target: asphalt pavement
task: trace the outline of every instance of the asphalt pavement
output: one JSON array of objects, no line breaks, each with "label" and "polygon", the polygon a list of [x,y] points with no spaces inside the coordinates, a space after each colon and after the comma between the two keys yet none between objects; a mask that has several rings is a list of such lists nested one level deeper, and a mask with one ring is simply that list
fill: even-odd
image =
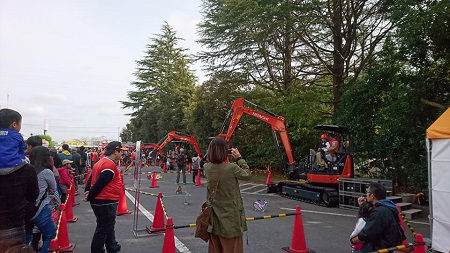
[{"label": "asphalt pavement", "polygon": [[[322,207],[285,198],[275,194],[266,194],[265,185],[242,181],[240,187],[245,206],[246,217],[258,217],[266,215],[276,215],[280,213],[290,213],[295,212],[296,204],[301,206],[307,247],[319,252],[350,252],[349,236],[352,232],[357,219],[355,210]],[[156,194],[162,192],[164,205],[167,215],[173,218],[175,226],[184,225],[195,223],[195,219],[206,196],[206,179],[202,178],[203,186],[199,187],[193,184],[191,174],[187,174],[187,185],[181,184],[183,194],[177,194],[176,173],[160,173],[161,177],[158,181],[159,188],[150,188],[150,181],[145,174],[141,175],[141,191]],[[258,220],[247,222],[248,230],[244,235],[244,252],[266,253],[281,252],[281,248],[290,245],[294,220],[294,215],[288,217]],[[122,246],[121,252],[127,253],[162,252],[164,234],[149,235],[144,232],[139,232],[143,237],[136,238],[133,233],[133,216],[135,196],[134,192],[130,191],[126,193],[128,209],[132,214],[116,217],[116,238]],[[74,215],[79,218],[77,222],[68,224],[70,242],[76,244],[76,252],[90,252],[90,243],[96,226],[95,217],[88,203],[81,200],[83,194],[78,194],[75,199],[81,204],[73,208]],[[200,239],[194,237],[194,228],[175,229],[175,239],[177,251],[188,253],[207,252],[207,244]],[[156,205],[157,197],[141,194],[137,229],[143,229],[147,226],[151,226]],[[429,226],[425,218],[411,222],[416,231],[429,238]],[[265,212],[255,210],[253,203],[258,200],[262,202],[267,201]],[[132,175],[125,175],[125,183],[127,188],[133,188],[134,180]],[[151,167],[142,169],[143,172],[162,172],[160,167]],[[408,237],[411,242],[411,233],[408,231]],[[78,191],[82,193],[83,190],[81,186]]]}]

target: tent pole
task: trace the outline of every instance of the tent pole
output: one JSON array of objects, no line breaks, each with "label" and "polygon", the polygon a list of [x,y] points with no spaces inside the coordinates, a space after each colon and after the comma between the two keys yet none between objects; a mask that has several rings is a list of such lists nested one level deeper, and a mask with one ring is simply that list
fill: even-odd
[{"label": "tent pole", "polygon": [[427,154],[428,166],[428,181],[429,201],[429,213],[430,233],[430,238],[432,238],[433,222],[433,212],[432,193],[432,186],[431,159],[432,145],[432,141],[428,139],[426,139]]}]

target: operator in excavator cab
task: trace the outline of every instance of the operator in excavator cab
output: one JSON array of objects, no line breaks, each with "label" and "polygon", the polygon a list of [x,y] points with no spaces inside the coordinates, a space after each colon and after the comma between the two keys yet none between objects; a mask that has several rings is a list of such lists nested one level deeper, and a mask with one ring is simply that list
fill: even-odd
[{"label": "operator in excavator cab", "polygon": [[320,152],[315,153],[316,157],[316,162],[319,167],[327,167],[327,165],[324,159],[325,159],[325,152],[324,150],[329,148],[330,146],[329,140],[330,138],[328,134],[324,133],[321,136],[321,142],[320,146],[318,150]]},{"label": "operator in excavator cab", "polygon": [[340,143],[338,139],[333,136],[333,134],[327,134],[325,133],[321,135],[321,144],[319,148],[319,152],[316,153],[316,161],[318,166],[327,168],[328,167],[327,163],[332,163],[336,161],[336,153],[339,149],[340,147]]},{"label": "operator in excavator cab", "polygon": [[340,143],[337,137],[336,139],[333,134],[329,134],[329,142],[328,140],[329,145],[326,146],[328,147],[323,148],[323,150],[325,153],[325,160],[329,161],[330,162],[335,162],[336,160],[336,154],[339,150],[340,146]]}]

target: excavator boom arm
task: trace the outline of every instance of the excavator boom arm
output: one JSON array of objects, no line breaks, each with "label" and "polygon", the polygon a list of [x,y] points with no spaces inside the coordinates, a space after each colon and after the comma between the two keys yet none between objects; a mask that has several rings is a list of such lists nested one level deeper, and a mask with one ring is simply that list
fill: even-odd
[{"label": "excavator boom arm", "polygon": [[229,142],[243,114],[246,114],[266,123],[270,125],[273,131],[275,131],[279,133],[289,164],[289,165],[293,165],[294,161],[292,153],[292,150],[285,125],[285,121],[282,116],[278,116],[274,114],[267,111],[268,113],[258,111],[244,106],[244,98],[239,98],[233,102],[232,109],[232,117],[226,134],[220,134],[220,136],[224,137],[227,142]]},{"label": "excavator boom arm", "polygon": [[198,154],[201,156],[201,152],[197,141],[195,137],[191,136],[184,135],[176,132],[177,131],[170,131],[166,136],[164,140],[165,141],[159,142],[162,144],[159,144],[158,148],[159,152],[162,152],[163,148],[174,139],[183,141],[187,142],[192,145],[197,153]]}]

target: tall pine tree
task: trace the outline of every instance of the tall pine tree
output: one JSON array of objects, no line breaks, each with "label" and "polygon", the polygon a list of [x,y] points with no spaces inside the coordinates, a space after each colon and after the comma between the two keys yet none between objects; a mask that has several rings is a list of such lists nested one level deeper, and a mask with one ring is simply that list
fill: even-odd
[{"label": "tall pine tree", "polygon": [[123,107],[133,109],[131,122],[127,125],[127,129],[133,131],[132,138],[133,141],[140,139],[149,142],[156,142],[171,130],[181,131],[185,130],[185,113],[191,101],[194,91],[195,77],[188,67],[192,62],[191,58],[186,54],[186,49],[177,46],[179,39],[170,24],[164,23],[161,29],[161,34],[157,34],[151,41],[147,48],[146,54],[142,60],[137,61],[136,81],[132,83],[136,88],[136,90],[128,92],[128,101],[123,101]]}]

